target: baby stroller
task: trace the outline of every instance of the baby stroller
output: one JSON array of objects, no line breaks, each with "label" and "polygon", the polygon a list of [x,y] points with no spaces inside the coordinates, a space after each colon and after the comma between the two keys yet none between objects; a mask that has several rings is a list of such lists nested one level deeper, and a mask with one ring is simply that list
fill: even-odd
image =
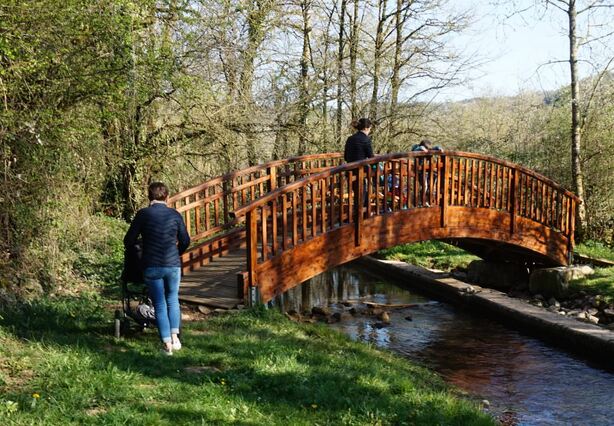
[{"label": "baby stroller", "polygon": [[135,322],[141,331],[156,325],[154,305],[148,296],[146,287],[143,280],[141,264],[142,250],[142,241],[138,240],[134,246],[124,250],[124,263],[121,278],[121,286],[122,310],[115,310],[115,337],[118,338],[129,330],[131,321]]}]

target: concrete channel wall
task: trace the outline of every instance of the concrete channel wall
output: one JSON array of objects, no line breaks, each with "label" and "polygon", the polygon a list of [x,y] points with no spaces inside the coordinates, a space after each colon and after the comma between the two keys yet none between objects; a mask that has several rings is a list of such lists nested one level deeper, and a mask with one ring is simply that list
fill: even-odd
[{"label": "concrete channel wall", "polygon": [[358,263],[377,273],[386,277],[409,289],[416,289],[454,304],[467,306],[475,312],[488,315],[514,328],[522,330],[562,348],[577,353],[605,364],[605,368],[614,370],[614,332],[589,323],[582,322],[532,305],[520,299],[510,298],[503,292],[460,281],[451,277],[446,273],[434,272],[424,268],[398,261],[382,260],[367,256],[360,259]]}]

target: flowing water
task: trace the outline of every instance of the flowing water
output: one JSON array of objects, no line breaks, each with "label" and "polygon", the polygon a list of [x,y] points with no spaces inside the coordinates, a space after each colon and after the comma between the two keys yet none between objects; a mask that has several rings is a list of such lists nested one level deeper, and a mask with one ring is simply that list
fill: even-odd
[{"label": "flowing water", "polygon": [[287,292],[277,302],[287,311],[293,309],[301,313],[315,306],[329,306],[333,312],[349,311],[348,302],[358,309],[365,308],[364,301],[386,304],[404,304],[410,307],[390,309],[390,325],[384,326],[374,317],[366,315],[344,315],[342,321],[330,325],[356,339],[392,350],[437,372],[448,382],[466,391],[474,398],[489,400],[488,411],[508,424],[531,425],[614,425],[614,369],[604,366],[591,366],[585,361],[528,336],[497,323],[487,317],[430,299],[363,271],[360,266],[338,267]]}]

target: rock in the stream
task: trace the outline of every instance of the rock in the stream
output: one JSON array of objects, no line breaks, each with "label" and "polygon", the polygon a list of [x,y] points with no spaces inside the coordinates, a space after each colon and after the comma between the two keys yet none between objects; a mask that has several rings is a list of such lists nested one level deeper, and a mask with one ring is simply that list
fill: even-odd
[{"label": "rock in the stream", "polygon": [[384,311],[383,311],[376,317],[380,320],[385,323],[390,323],[390,317],[388,312]]},{"label": "rock in the stream", "polygon": [[323,316],[329,316],[331,313],[329,308],[325,307],[313,306],[311,311],[314,315]]}]

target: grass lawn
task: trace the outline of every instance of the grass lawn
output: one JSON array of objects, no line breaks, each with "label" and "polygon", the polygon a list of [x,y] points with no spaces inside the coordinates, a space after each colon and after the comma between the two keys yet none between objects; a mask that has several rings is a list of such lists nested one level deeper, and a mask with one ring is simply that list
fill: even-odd
[{"label": "grass lawn", "polygon": [[607,303],[614,303],[614,267],[608,268],[595,268],[595,273],[587,277],[577,280],[575,280],[570,283],[570,287],[572,291],[584,291],[589,294],[596,295],[601,295]]},{"label": "grass lawn", "polygon": [[587,241],[587,242],[579,244],[576,246],[574,251],[581,254],[589,257],[614,261],[614,249],[602,243],[594,241]]},{"label": "grass lawn", "polygon": [[419,266],[438,269],[449,270],[458,267],[467,267],[470,262],[479,258],[455,246],[438,241],[428,241],[410,244],[405,244],[379,251],[378,256],[386,259],[403,261]]},{"label": "grass lawn", "polygon": [[184,324],[184,349],[169,357],[158,354],[159,342],[154,330],[116,341],[112,336],[112,306],[102,297],[93,294],[81,297],[48,298],[16,308],[4,308],[0,313],[0,414],[3,424],[116,424],[147,425],[166,424],[315,425],[359,424],[430,425],[437,424],[478,425],[495,423],[474,404],[446,386],[438,376],[396,355],[356,342],[322,325],[293,323],[276,311],[255,309]]}]

